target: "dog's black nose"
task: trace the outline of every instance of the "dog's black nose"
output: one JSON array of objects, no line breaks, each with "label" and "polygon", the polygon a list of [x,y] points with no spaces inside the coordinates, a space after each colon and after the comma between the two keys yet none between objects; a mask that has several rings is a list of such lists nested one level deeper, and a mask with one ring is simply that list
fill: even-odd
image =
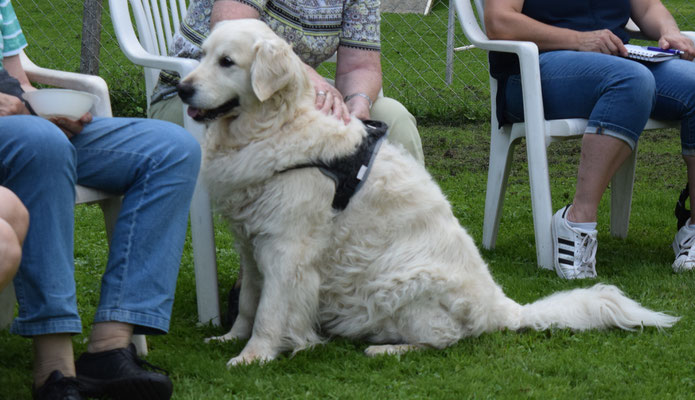
[{"label": "dog's black nose", "polygon": [[195,91],[194,87],[190,84],[183,83],[179,83],[177,86],[178,94],[180,98],[184,101],[192,97]]}]

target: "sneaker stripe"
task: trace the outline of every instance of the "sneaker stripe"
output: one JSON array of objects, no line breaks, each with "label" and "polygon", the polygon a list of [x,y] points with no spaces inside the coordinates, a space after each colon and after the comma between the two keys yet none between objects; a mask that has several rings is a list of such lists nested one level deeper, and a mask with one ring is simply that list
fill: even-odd
[{"label": "sneaker stripe", "polygon": [[559,258],[558,257],[558,262],[562,264],[572,265],[574,264],[572,260],[565,259]]},{"label": "sneaker stripe", "polygon": [[573,249],[574,245],[574,242],[560,237],[557,238],[559,244],[563,244],[567,246],[571,246]]},{"label": "sneaker stripe", "polygon": [[575,251],[562,248],[558,248],[558,253],[560,253],[569,256],[573,257],[574,256],[574,252]]}]

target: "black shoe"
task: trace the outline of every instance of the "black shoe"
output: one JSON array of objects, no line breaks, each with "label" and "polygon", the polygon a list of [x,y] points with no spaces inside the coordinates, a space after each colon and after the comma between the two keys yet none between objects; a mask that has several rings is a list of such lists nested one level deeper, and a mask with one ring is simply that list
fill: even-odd
[{"label": "black shoe", "polygon": [[173,384],[167,375],[153,371],[145,370],[144,366],[167,373],[163,369],[156,367],[137,357],[134,344],[130,344],[128,347],[95,353],[83,353],[76,362],[77,377],[82,394],[91,397],[107,397],[117,400],[169,400],[173,391]]},{"label": "black shoe", "polygon": [[66,377],[59,371],[55,369],[50,375],[43,385],[39,389],[34,389],[33,398],[39,400],[81,400],[84,398],[80,395],[79,386],[77,379],[73,377]]}]

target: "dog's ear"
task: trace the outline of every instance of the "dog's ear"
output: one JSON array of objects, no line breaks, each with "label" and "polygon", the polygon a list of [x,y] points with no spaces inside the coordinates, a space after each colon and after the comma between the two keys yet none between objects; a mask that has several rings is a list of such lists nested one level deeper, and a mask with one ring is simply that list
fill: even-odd
[{"label": "dog's ear", "polygon": [[290,82],[294,73],[294,68],[298,67],[291,46],[282,39],[279,38],[275,39],[261,39],[254,44],[255,58],[250,69],[252,88],[255,94],[260,101],[264,101],[271,97],[274,93],[283,88]]}]

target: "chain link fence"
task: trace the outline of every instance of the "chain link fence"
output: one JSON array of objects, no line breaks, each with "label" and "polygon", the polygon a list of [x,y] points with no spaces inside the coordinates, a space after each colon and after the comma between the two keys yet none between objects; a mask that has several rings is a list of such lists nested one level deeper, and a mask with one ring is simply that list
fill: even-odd
[{"label": "chain link fence", "polygon": [[[384,2],[382,17],[382,65],[384,72],[384,90],[387,95],[401,101],[423,123],[458,123],[487,121],[489,117],[489,96],[486,55],[482,50],[468,47],[469,43],[462,33],[448,0],[400,0],[400,2],[422,2],[420,13],[399,13]],[[115,115],[142,116],[145,110],[144,83],[141,69],[133,65],[122,55],[113,32],[107,3],[102,0],[63,0],[14,0],[13,4],[22,24],[30,46],[25,51],[33,61],[44,67],[81,71],[81,56],[85,51],[82,38],[88,35],[100,35],[101,42],[98,48],[98,73],[109,83]],[[663,0],[683,30],[695,30],[695,4],[690,0]],[[89,1],[95,2],[101,10],[101,32],[83,32],[83,4]],[[330,67],[321,66],[322,72],[332,74]],[[448,38],[450,47],[459,48],[456,52],[447,51]],[[421,13],[427,7],[427,14]]]}]

